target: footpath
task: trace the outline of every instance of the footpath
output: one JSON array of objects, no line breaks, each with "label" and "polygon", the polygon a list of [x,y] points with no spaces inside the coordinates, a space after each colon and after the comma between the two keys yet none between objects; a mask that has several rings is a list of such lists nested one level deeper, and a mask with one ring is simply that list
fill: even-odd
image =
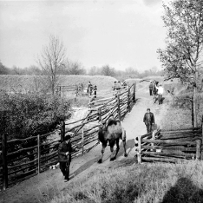
[{"label": "footpath", "polygon": [[[0,203],[27,203],[46,202],[50,198],[48,194],[53,194],[53,195],[57,192],[61,191],[70,183],[64,181],[60,168],[55,170],[49,170],[29,179],[22,182],[10,188],[5,191],[0,191]],[[118,161],[131,158],[135,156],[134,140],[136,136],[142,135],[146,133],[146,128],[143,122],[143,117],[148,107],[154,113],[156,122],[161,128],[161,121],[163,117],[166,112],[165,104],[161,105],[155,104],[153,102],[153,98],[149,96],[147,88],[143,88],[138,90],[136,97],[137,101],[131,111],[127,114],[125,118],[122,122],[122,124],[126,131],[127,135],[127,148],[128,156],[126,159],[123,155],[122,142],[120,142],[121,148],[118,154],[116,161]],[[74,181],[78,179],[86,174],[90,171],[96,168],[105,167],[110,164],[109,158],[110,154],[110,150],[109,147],[106,148],[104,158],[102,164],[98,164],[97,161],[100,155],[101,151],[101,143],[87,154],[72,160],[70,170],[71,172],[71,178],[70,182]]]}]

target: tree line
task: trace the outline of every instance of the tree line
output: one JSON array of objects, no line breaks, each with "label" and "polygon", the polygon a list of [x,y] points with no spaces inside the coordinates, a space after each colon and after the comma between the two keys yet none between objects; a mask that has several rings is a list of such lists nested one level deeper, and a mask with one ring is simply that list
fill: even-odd
[{"label": "tree line", "polygon": [[[60,67],[60,69],[58,72],[59,75],[99,75],[110,76],[118,78],[123,77],[123,79],[128,78],[141,78],[149,76],[159,76],[163,75],[164,71],[163,70],[159,70],[155,67],[153,67],[148,70],[141,72],[131,67],[129,67],[124,70],[118,70],[115,68],[108,65],[104,65],[100,67],[94,66],[92,67],[88,70],[84,68],[82,64],[78,62],[74,62],[70,61],[67,60],[64,66]],[[31,65],[30,67],[21,68],[16,66],[10,67],[6,67],[0,60],[0,75],[41,75],[46,73],[39,67],[35,65]]]}]

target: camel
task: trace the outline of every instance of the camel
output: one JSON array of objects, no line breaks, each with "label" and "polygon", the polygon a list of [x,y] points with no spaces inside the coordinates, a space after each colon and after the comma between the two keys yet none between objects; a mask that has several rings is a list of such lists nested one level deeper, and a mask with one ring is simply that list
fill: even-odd
[{"label": "camel", "polygon": [[[110,160],[111,161],[115,160],[120,148],[119,145],[119,139],[122,139],[123,143],[124,151],[124,156],[127,157],[126,148],[126,132],[121,125],[121,122],[118,120],[113,119],[115,118],[110,118],[107,123],[107,125],[106,125],[103,123],[99,129],[98,136],[99,141],[102,143],[101,157],[100,158],[98,161],[98,163],[102,163],[103,155],[108,142],[109,142],[110,149],[111,153]],[[114,146],[116,143],[116,152],[114,156]]]}]

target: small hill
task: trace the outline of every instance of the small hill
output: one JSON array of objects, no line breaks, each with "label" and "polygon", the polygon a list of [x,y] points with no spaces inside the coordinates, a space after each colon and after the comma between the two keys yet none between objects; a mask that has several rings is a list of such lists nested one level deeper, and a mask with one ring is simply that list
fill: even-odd
[{"label": "small hill", "polygon": [[66,86],[82,83],[83,83],[86,87],[89,81],[94,85],[97,85],[98,90],[102,90],[111,89],[113,85],[116,80],[114,77],[107,76],[103,76],[97,75],[99,76],[80,75],[62,75],[60,79],[60,84],[63,85],[68,85]]},{"label": "small hill", "polygon": [[[0,75],[0,89],[8,91],[30,91],[35,90],[39,88],[39,86],[46,85],[46,76],[26,75]],[[79,75],[61,75],[59,81],[60,84],[66,86],[72,85],[76,85],[82,82],[85,86],[90,81],[93,85],[97,85],[97,86],[99,90],[110,89],[113,85],[113,84],[116,79],[112,77],[108,76],[99,76]]]}]

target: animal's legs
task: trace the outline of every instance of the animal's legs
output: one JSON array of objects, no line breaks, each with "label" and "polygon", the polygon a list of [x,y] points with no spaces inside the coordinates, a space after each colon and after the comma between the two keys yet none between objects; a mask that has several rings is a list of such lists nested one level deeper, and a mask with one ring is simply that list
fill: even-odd
[{"label": "animal's legs", "polygon": [[119,145],[119,139],[117,139],[116,142],[116,150],[115,159],[118,153],[120,148]]},{"label": "animal's legs", "polygon": [[111,154],[110,158],[110,162],[111,161],[115,160],[116,156],[115,154],[114,156],[114,147],[115,141],[113,140],[112,142],[112,140],[109,142]]},{"label": "animal's legs", "polygon": [[122,138],[124,151],[124,156],[127,157],[126,146],[126,131],[124,129],[123,132]]},{"label": "animal's legs", "polygon": [[100,158],[98,161],[98,163],[102,163],[103,155],[105,151],[105,149],[107,145],[107,143],[102,143],[101,157]]}]

